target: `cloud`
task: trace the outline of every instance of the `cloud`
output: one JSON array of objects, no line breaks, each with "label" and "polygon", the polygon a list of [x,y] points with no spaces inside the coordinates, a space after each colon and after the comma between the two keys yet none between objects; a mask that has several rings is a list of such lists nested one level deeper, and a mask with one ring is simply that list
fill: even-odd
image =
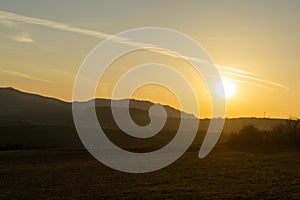
[{"label": "cloud", "polygon": [[31,43],[35,41],[30,37],[30,35],[28,34],[12,35],[7,35],[7,34],[0,33],[1,36],[5,37],[18,42],[27,43]]},{"label": "cloud", "polygon": [[[66,24],[48,20],[20,15],[10,12],[0,11],[0,21],[6,23],[7,25],[12,24],[16,22],[20,22],[25,23],[42,26],[58,30],[80,34],[82,35],[94,37],[102,39],[106,39],[112,36],[112,35],[104,32],[85,29],[75,27]],[[234,76],[236,81],[245,82],[247,79],[247,83],[251,83],[256,86],[261,86],[266,85],[278,87],[284,89],[291,89],[286,86],[282,84],[267,80],[259,78],[257,74],[240,69],[232,67],[226,66],[217,66],[220,71],[224,75]],[[128,38],[114,37],[113,40],[118,43],[130,45],[137,47],[145,47],[145,46],[154,48],[158,48],[158,46],[153,44],[148,44],[135,42]],[[33,42],[35,41],[28,36],[30,35],[24,35],[16,37],[17,36],[11,37],[11,38],[19,42]],[[173,54],[165,51],[157,50],[150,49],[150,51],[154,51],[158,53],[170,56],[174,56]],[[24,77],[29,78],[30,76],[23,74],[18,73],[20,72],[13,72]],[[225,39],[223,38],[209,38],[214,40]],[[182,56],[189,59],[196,59],[198,58],[193,58]],[[233,39],[244,39],[246,38],[230,38]],[[204,61],[198,60],[200,62]]]},{"label": "cloud", "polygon": [[[0,21],[5,21],[14,23],[15,22],[19,22],[36,25],[43,26],[49,28],[67,32],[70,32],[93,37],[102,39],[106,39],[114,35],[110,34],[104,32],[91,30],[87,29],[79,28],[66,24],[49,20],[31,17],[20,15],[14,13],[2,11],[0,11]],[[111,40],[118,43],[130,45],[137,47],[157,47],[156,45],[152,44],[141,43],[132,41],[131,39],[119,37],[114,36]]]},{"label": "cloud", "polygon": [[208,37],[203,40],[221,41],[253,41],[258,40],[257,38],[247,37],[241,37],[236,36],[232,37]]},{"label": "cloud", "polygon": [[247,79],[263,83],[271,85],[285,89],[289,89],[288,87],[282,84],[270,81],[263,79],[253,77],[245,75],[238,74],[229,72],[225,72],[225,74],[230,75],[231,75]]},{"label": "cloud", "polygon": [[[227,75],[235,77],[233,80],[245,83],[251,84],[255,86],[263,87],[267,87],[267,85],[277,87],[288,90],[290,90],[290,88],[280,83],[275,82],[264,79],[258,77],[258,75],[251,72],[247,71],[232,67],[226,66],[217,66],[220,70],[222,75]],[[249,81],[244,81],[244,80],[248,80]]]},{"label": "cloud", "polygon": [[88,36],[90,36],[105,39],[111,36],[110,34],[104,33],[102,32],[78,28],[65,24],[49,20],[42,19],[24,16],[13,13],[2,11],[0,11],[0,20],[3,21],[11,21],[20,22],[37,25],[43,26],[54,29],[63,31],[72,32]]},{"label": "cloud", "polygon": [[23,73],[15,71],[9,70],[4,69],[0,68],[0,72],[12,76],[23,78],[36,81],[47,82],[51,82],[51,81],[44,79],[43,79],[36,77]]},{"label": "cloud", "polygon": [[230,71],[234,73],[248,75],[252,75],[256,76],[258,74],[255,74],[251,72],[250,72],[240,69],[232,67],[226,66],[217,65],[217,68],[224,71],[224,70],[226,71]]},{"label": "cloud", "polygon": [[16,24],[12,21],[8,20],[0,19],[0,24],[1,24],[8,27],[14,27],[15,25]]},{"label": "cloud", "polygon": [[245,84],[258,87],[267,89],[270,88],[269,86],[260,84],[258,83],[256,83],[252,81],[240,80],[240,79],[226,78],[228,79],[232,80],[231,81]]},{"label": "cloud", "polygon": [[21,34],[23,35],[13,36],[11,37],[12,39],[18,42],[29,43],[31,43],[35,41],[27,34]]}]

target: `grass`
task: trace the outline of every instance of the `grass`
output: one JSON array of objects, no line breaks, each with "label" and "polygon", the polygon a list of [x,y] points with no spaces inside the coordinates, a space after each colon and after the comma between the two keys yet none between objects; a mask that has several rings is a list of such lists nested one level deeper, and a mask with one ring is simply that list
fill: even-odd
[{"label": "grass", "polygon": [[85,150],[77,149],[43,149],[6,151],[0,152],[0,199],[217,199],[221,198],[231,199],[235,198],[260,199],[296,199],[300,197],[300,150],[292,148],[272,151],[262,151],[236,150],[220,144],[205,159],[198,159],[196,151],[189,151],[173,164],[159,171],[145,174],[129,174],[113,170],[103,165],[88,154]]}]

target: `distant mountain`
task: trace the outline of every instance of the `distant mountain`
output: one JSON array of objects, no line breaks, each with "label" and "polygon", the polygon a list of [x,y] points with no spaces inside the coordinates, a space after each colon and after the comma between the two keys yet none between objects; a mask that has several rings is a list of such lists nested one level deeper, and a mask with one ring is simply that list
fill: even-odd
[{"label": "distant mountain", "polygon": [[56,125],[61,124],[72,123],[71,107],[70,104],[56,99],[33,94],[26,93],[12,88],[0,88],[0,123],[2,126],[5,125],[13,124],[15,125],[19,123],[24,124],[49,125]]},{"label": "distant mountain", "polygon": [[[72,104],[55,99],[33,94],[22,92],[12,88],[0,88],[0,146],[15,145],[28,146],[32,147],[37,146],[79,147],[81,143],[77,135],[74,124],[72,114]],[[96,99],[95,104],[99,122],[104,130],[108,133],[108,137],[116,142],[124,143],[125,147],[132,139],[121,131],[116,124],[113,118],[111,108],[111,100],[105,99]],[[114,100],[116,106],[117,112],[120,116],[124,115],[126,109],[123,103],[130,102],[130,113],[134,121],[140,125],[147,125],[150,121],[148,110],[154,104],[148,101],[143,101],[123,99],[124,100]],[[188,114],[165,105],[165,107],[168,119],[162,132],[167,133],[177,129],[182,114],[185,120],[199,120],[192,115]],[[89,102],[76,102],[80,104],[86,104]],[[136,141],[136,143],[143,144],[143,141]],[[164,140],[157,141],[153,140],[157,144]],[[91,106],[86,109],[94,109]],[[157,114],[156,117],[162,117]],[[158,135],[158,138],[162,135]]]},{"label": "distant mountain", "polygon": [[[28,93],[22,92],[13,88],[0,88],[0,125],[16,124],[17,123],[25,124],[26,123],[36,125],[69,125],[73,123],[72,114],[72,108],[71,103],[64,102],[56,99]],[[130,107],[131,111],[135,111],[135,115],[147,114],[149,109],[153,104],[152,102],[135,100],[131,99],[130,102]],[[105,99],[96,99],[95,104],[97,111],[102,111],[106,112],[100,114],[105,115],[109,112],[111,105],[111,100]],[[169,106],[165,106],[169,118],[180,118],[181,112]],[[116,103],[118,112],[123,113],[125,108],[124,103],[129,99],[123,99],[121,100],[113,100],[117,102]],[[194,116],[186,113],[182,113],[185,118],[195,119]],[[79,102],[83,104],[88,102]]]},{"label": "distant mountain", "polygon": [[[0,88],[0,147],[14,145],[34,147],[37,146],[78,147],[83,147],[77,135],[74,124],[72,114],[72,104],[55,99],[34,94],[27,93],[11,88]],[[96,99],[95,104],[99,122],[109,138],[114,142],[125,148],[146,147],[155,145],[158,148],[168,143],[174,136],[179,126],[180,120],[187,120],[188,124],[198,119],[192,115],[185,113],[168,106],[164,106],[168,117],[165,126],[162,131],[150,139],[141,139],[133,138],[122,132],[116,124],[113,118],[111,108],[111,100],[105,99]],[[148,110],[154,103],[145,101],[122,99],[124,100],[114,100],[118,114],[121,116],[126,112],[124,104],[129,101],[130,109],[130,113],[134,121],[140,125],[147,125],[150,121]],[[226,119],[226,121],[223,132],[226,133],[236,132],[242,128],[245,124],[252,124],[260,129],[270,129],[276,124],[284,120],[275,119],[238,118],[240,119]],[[200,120],[199,132],[205,132],[209,124],[209,118]],[[223,134],[222,141],[226,141],[227,134]],[[89,102],[77,102],[83,104]],[[158,113],[155,117],[161,117]]]}]

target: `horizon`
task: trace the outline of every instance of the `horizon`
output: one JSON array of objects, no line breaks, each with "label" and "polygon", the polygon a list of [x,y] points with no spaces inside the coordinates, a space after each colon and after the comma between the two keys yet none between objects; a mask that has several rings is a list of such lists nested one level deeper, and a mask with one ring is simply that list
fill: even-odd
[{"label": "horizon", "polygon": [[[96,98],[84,101],[77,101],[71,102],[73,101],[65,101],[61,99],[36,93],[32,93],[25,91],[12,87],[0,87],[0,91],[2,89],[11,89],[18,92],[27,94],[37,96],[44,98],[52,99],[53,100],[57,100],[63,103],[66,103],[71,104],[75,102],[76,102],[81,103],[87,102],[93,100],[106,100],[108,101],[113,100],[117,101],[128,100],[132,100],[142,102],[146,102],[154,104],[160,104],[160,105],[169,107],[176,110],[180,112],[184,112],[185,113],[201,120],[211,120],[212,118],[205,117],[201,118],[198,117],[191,113],[188,113],[173,107],[170,105],[165,104],[161,104],[158,102],[153,102],[148,100],[144,100],[129,98],[116,99],[100,98]],[[286,118],[272,117],[268,116],[264,117],[246,116],[242,116],[238,117],[225,117],[225,119],[264,119],[269,120],[267,119],[274,120],[286,120],[291,119],[295,116],[290,116]]]}]

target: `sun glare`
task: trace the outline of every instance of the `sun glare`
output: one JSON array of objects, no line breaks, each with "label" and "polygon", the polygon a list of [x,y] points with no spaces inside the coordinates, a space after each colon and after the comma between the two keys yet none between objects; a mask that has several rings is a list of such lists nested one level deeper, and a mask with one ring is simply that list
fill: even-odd
[{"label": "sun glare", "polygon": [[222,79],[223,86],[224,90],[224,93],[221,86],[221,84],[218,84],[217,90],[218,94],[226,99],[228,99],[232,97],[236,94],[236,85],[232,80],[228,79]]},{"label": "sun glare", "polygon": [[222,80],[225,94],[225,98],[227,99],[233,97],[236,93],[236,86],[234,82],[229,79],[224,79]]}]

